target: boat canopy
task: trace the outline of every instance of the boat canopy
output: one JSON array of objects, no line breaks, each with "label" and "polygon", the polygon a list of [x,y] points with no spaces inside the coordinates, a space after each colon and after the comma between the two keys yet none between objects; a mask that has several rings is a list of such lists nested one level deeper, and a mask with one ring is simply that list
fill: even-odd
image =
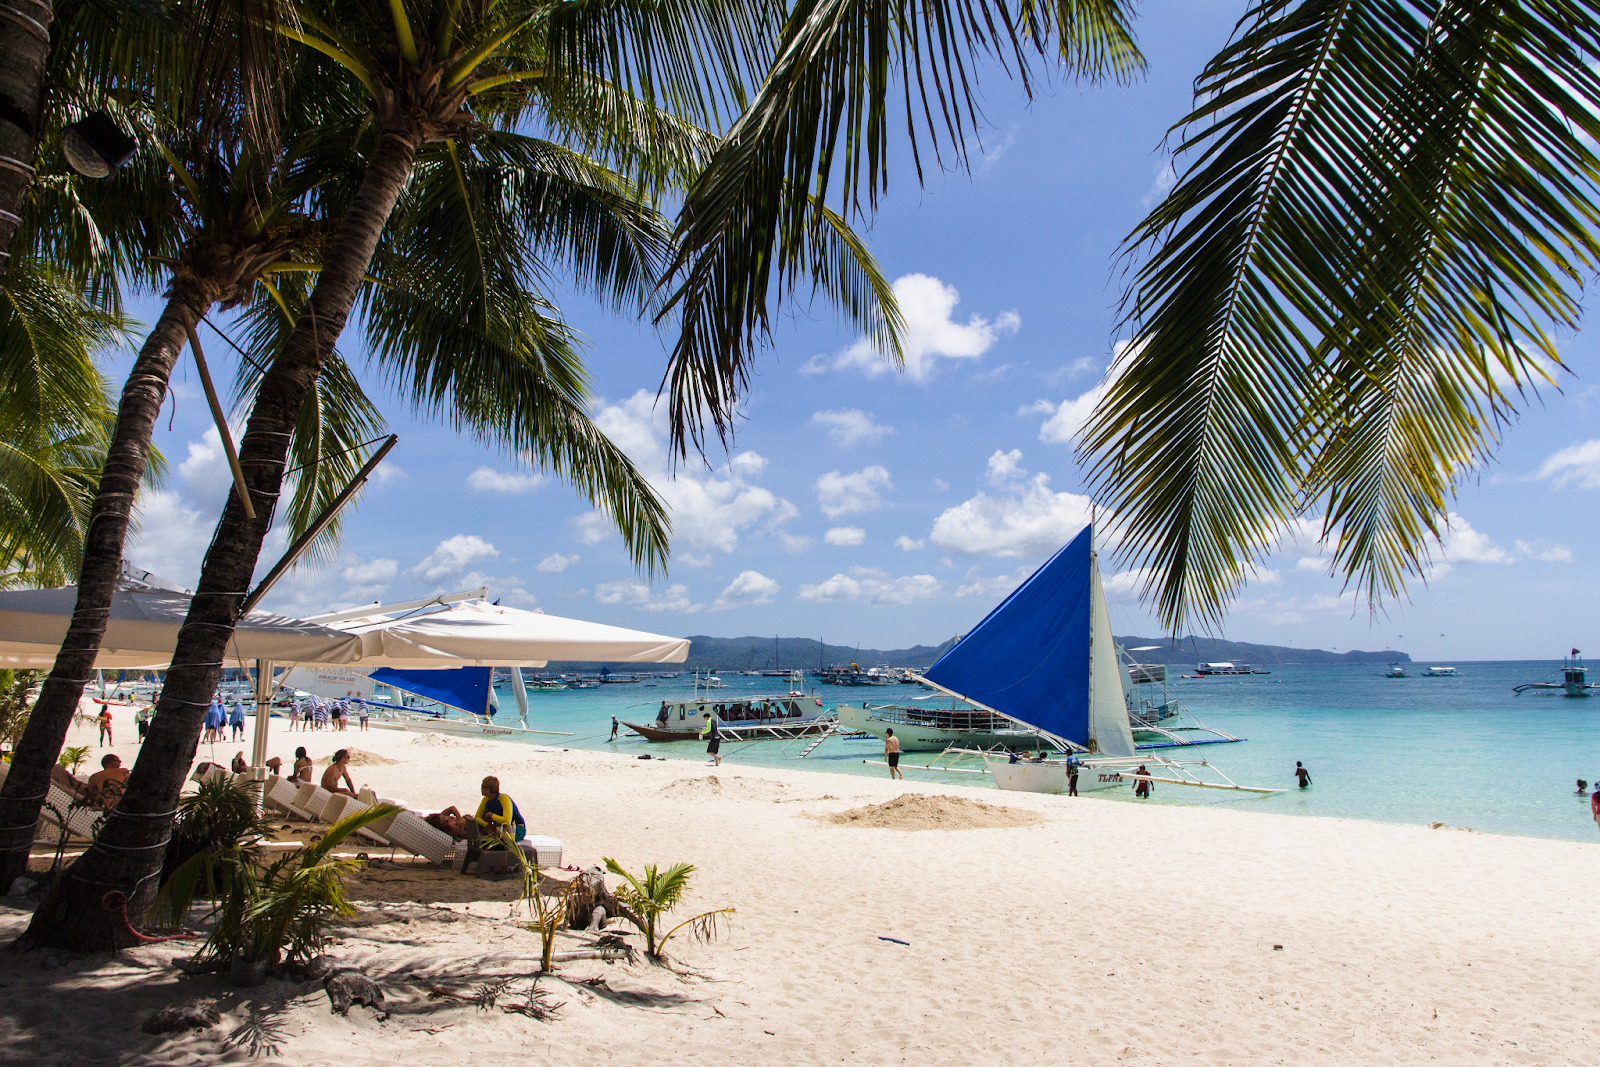
[{"label": "boat canopy", "polygon": [[1110,756],[1132,755],[1135,750],[1127,718],[1125,698],[1094,554],[1092,526],[1086,528],[1029,577],[923,675],[928,681],[954,694],[992,709],[1022,724],[1094,752]]}]

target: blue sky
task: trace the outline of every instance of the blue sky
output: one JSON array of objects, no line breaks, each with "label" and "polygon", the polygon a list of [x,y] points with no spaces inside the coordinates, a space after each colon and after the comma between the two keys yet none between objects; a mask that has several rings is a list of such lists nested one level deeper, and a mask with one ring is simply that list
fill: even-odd
[{"label": "blue sky", "polygon": [[[669,578],[647,587],[632,570],[615,534],[566,487],[437,426],[417,423],[372,380],[400,442],[350,518],[341,557],[329,567],[297,570],[266,602],[292,614],[486,585],[510,603],[673,634],[823,636],[828,642],[886,648],[941,641],[968,628],[1088,518],[1072,437],[1115,350],[1118,243],[1171,183],[1161,138],[1189,104],[1192,80],[1246,8],[1239,0],[1145,3],[1138,29],[1150,70],[1128,87],[1047,86],[1031,105],[999,74],[984,79],[987,126],[970,172],[931,173],[921,188],[902,145],[891,164],[889,193],[864,235],[898,292],[912,328],[906,373],[887,369],[824,306],[786,310],[760,359],[733,449],[668,477],[663,417],[652,407],[669,340],[637,322],[612,319],[582,295],[562,295],[562,310],[590,339],[598,421],[655,480],[674,510],[675,538]],[[1433,578],[1376,618],[1350,598],[1305,537],[1275,555],[1231,610],[1223,637],[1325,648],[1403,649],[1418,659],[1548,658],[1591,643],[1586,577],[1592,569],[1600,469],[1590,334],[1564,341],[1570,375],[1526,407],[1490,466],[1462,486]],[[229,482],[192,369],[178,375],[176,413],[157,440],[176,468],[168,488],[145,499],[143,535],[128,555],[137,564],[191,586]],[[1115,632],[1157,634],[1161,629],[1130,594],[1133,576],[1106,565]],[[262,561],[268,566],[283,542],[275,535]],[[344,349],[359,364],[360,348],[348,334]]]}]

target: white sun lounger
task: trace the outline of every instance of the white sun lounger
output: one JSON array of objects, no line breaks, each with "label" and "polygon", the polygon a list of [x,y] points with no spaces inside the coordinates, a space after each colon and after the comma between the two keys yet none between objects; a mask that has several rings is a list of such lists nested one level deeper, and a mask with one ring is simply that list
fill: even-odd
[{"label": "white sun lounger", "polygon": [[429,825],[421,816],[411,811],[400,811],[381,832],[395,846],[443,866],[449,866],[454,855],[456,842],[450,835]]},{"label": "white sun lounger", "polygon": [[299,785],[279,776],[272,776],[267,779],[263,797],[264,803],[279,811],[305,821],[314,821],[311,814],[294,803],[299,791]]},{"label": "white sun lounger", "polygon": [[[99,809],[80,807],[73,811],[74,797],[66,790],[53,782],[49,785],[45,802],[40,811],[41,821],[56,827],[60,826],[57,811],[66,816],[69,831],[86,839],[93,839],[96,829],[96,822],[102,813]],[[0,783],[4,782],[9,770],[9,764],[0,760]]]},{"label": "white sun lounger", "polygon": [[315,783],[301,785],[293,802],[296,807],[307,812],[313,821],[324,821],[322,813],[324,807],[334,794]]}]

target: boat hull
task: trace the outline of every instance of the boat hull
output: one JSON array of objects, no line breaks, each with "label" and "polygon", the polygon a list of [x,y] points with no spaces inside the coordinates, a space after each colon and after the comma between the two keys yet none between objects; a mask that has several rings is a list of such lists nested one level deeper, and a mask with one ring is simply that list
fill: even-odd
[{"label": "boat hull", "polygon": [[[1039,763],[1023,762],[1012,764],[1004,761],[986,760],[987,766],[999,789],[1056,795],[1066,795],[1069,791],[1069,778],[1064,761]],[[1086,764],[1079,767],[1078,793],[1121,788],[1132,789],[1134,783],[1120,772],[1128,768],[1105,767],[1097,768]]]},{"label": "boat hull", "polygon": [[882,740],[892,728],[903,752],[943,752],[954,744],[986,749],[996,748],[1033,750],[1041,746],[1040,735],[1033,731],[1021,730],[966,730],[946,729],[912,723],[886,721],[872,716],[869,710],[842,704],[835,709],[843,729],[868,733]]},{"label": "boat hull", "polygon": [[528,732],[520,728],[499,726],[495,724],[455,719],[408,719],[399,724],[409,731],[450,734],[464,736],[512,736]]},{"label": "boat hull", "polygon": [[[722,725],[719,729],[719,738],[725,742],[798,738],[822,733],[832,725],[832,719],[809,719],[791,723],[775,720],[769,722],[743,725]],[[699,729],[672,729],[623,721],[623,726],[652,742],[696,741],[703,739]]]}]

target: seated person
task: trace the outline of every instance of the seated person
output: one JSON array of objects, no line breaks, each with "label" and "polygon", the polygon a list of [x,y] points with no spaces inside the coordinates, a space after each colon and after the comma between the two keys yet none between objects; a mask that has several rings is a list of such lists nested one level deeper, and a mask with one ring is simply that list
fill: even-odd
[{"label": "seated person", "polygon": [[455,807],[451,806],[439,812],[424,816],[424,821],[434,828],[447,833],[454,839],[464,839],[468,837],[467,824],[470,820]]},{"label": "seated person", "polygon": [[280,776],[281,772],[282,759],[279,757],[271,757],[265,761],[265,765],[273,776]]},{"label": "seated person", "polygon": [[[328,768],[324,771],[321,780],[321,786],[330,792],[354,797],[358,795],[347,769],[349,754],[347,749],[340,749],[333,754],[332,761]],[[344,785],[339,784],[342,778]]]},{"label": "seated person", "polygon": [[122,767],[120,758],[113,754],[102,758],[102,770],[91,775],[84,790],[83,797],[86,803],[98,806],[108,810],[114,808],[122,796],[129,773],[127,769]]},{"label": "seated person", "polygon": [[71,772],[57,763],[51,767],[50,775],[52,784],[66,791],[75,799],[81,796],[85,788],[85,784],[74,776]]},{"label": "seated person", "polygon": [[249,771],[249,763],[245,758],[241,749],[232,760],[231,769],[234,774],[241,774]]},{"label": "seated person", "polygon": [[[483,797],[475,817],[480,830],[487,839],[502,833],[507,833],[518,842],[526,836],[526,827],[522,816],[510,797],[500,792],[499,778],[491,776],[484,778],[481,787]],[[486,844],[485,848],[497,846]]]},{"label": "seated person", "polygon": [[309,785],[312,781],[313,763],[304,747],[296,747],[295,760],[290,781]]}]

